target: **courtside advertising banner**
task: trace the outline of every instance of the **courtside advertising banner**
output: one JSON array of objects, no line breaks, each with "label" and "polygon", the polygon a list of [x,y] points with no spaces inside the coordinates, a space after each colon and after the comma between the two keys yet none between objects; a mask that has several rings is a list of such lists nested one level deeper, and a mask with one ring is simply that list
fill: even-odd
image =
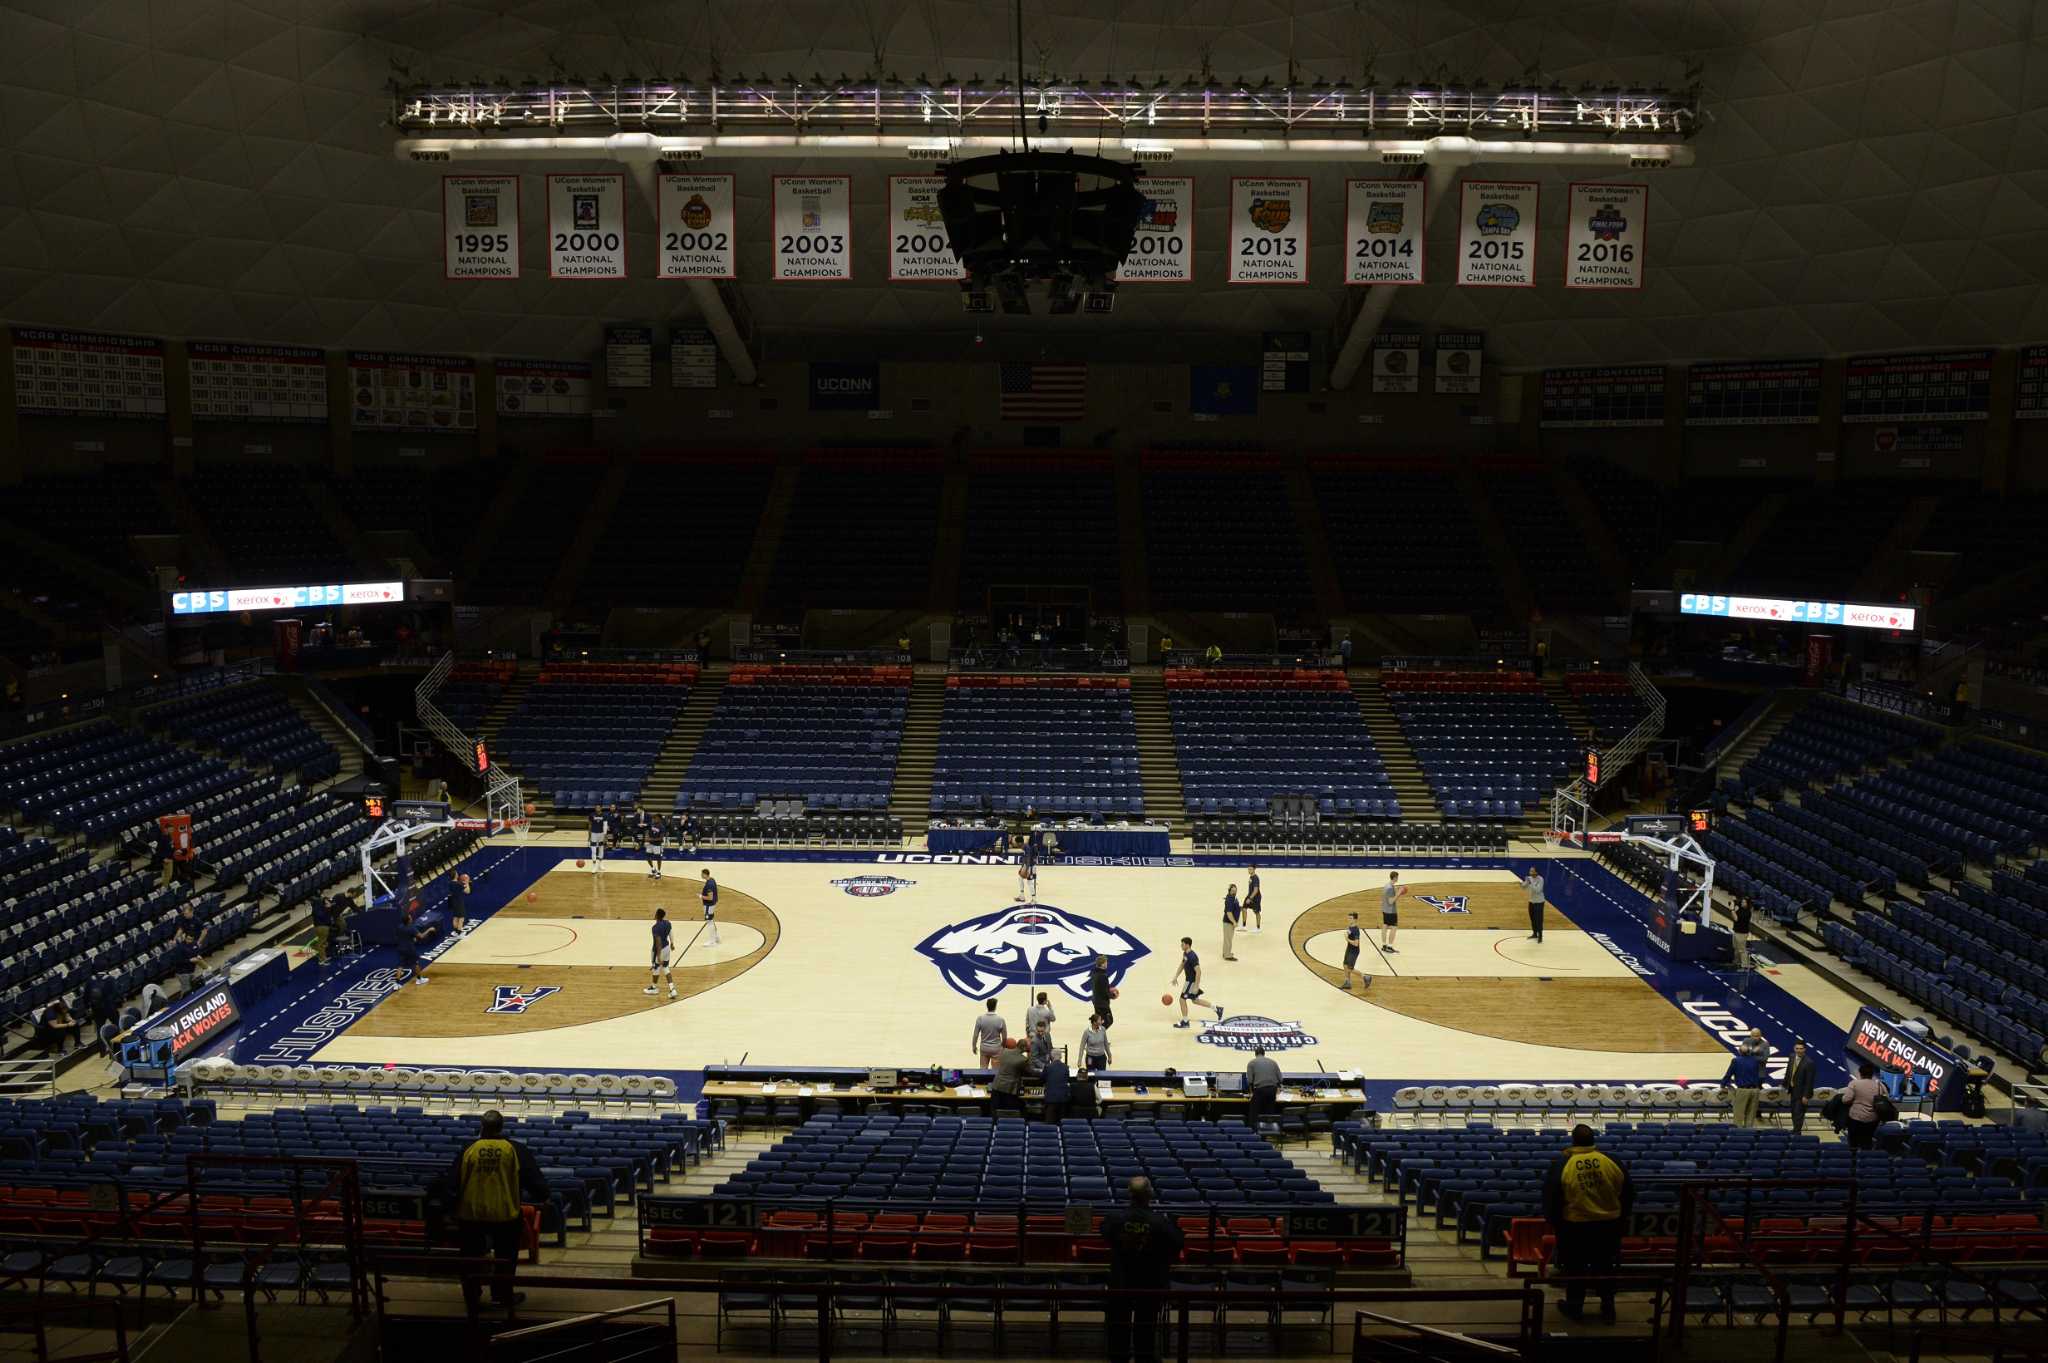
[{"label": "courtside advertising banner", "polygon": [[952,250],[937,198],[946,181],[940,176],[901,175],[889,177],[888,216],[889,281],[894,282],[937,280],[956,281],[966,278],[966,270]]},{"label": "courtside advertising banner", "polygon": [[1347,181],[1346,285],[1421,284],[1425,278],[1425,240],[1426,186],[1422,181],[1368,180]]},{"label": "courtside advertising banner", "polygon": [[1439,394],[1474,395],[1481,392],[1484,334],[1476,332],[1438,332],[1434,342],[1434,390]]},{"label": "courtside advertising banner", "polygon": [[1308,278],[1310,188],[1307,178],[1232,178],[1231,182],[1228,283],[1235,284],[1307,284]]},{"label": "courtside advertising banner", "polygon": [[736,279],[734,180],[730,174],[664,174],[659,177],[657,188],[659,227],[657,250],[659,279]]},{"label": "courtside advertising banner", "polygon": [[1181,177],[1147,178],[1138,184],[1143,200],[1132,249],[1114,274],[1118,283],[1146,282],[1191,282],[1195,197],[1194,180]]},{"label": "courtside advertising banner", "polygon": [[1467,181],[1462,184],[1457,284],[1475,287],[1534,287],[1539,187],[1535,182]]},{"label": "courtside advertising banner", "polygon": [[1421,332],[1412,330],[1382,330],[1375,335],[1371,348],[1372,370],[1372,391],[1376,393],[1415,393],[1419,391],[1419,373],[1421,365]]},{"label": "courtside advertising banner", "polygon": [[627,240],[624,219],[624,175],[619,173],[553,174],[546,176],[550,278],[594,280],[627,278]]},{"label": "courtside advertising banner", "polygon": [[1568,288],[1633,290],[1642,288],[1648,187],[1639,184],[1575,183],[1569,186],[1567,236],[1564,282]]},{"label": "courtside advertising banner", "polygon": [[778,281],[841,281],[851,279],[851,205],[850,176],[777,176],[771,180],[772,256],[771,278]]},{"label": "courtside advertising banner", "polygon": [[447,279],[518,279],[521,248],[519,176],[443,176],[443,207],[445,274]]}]

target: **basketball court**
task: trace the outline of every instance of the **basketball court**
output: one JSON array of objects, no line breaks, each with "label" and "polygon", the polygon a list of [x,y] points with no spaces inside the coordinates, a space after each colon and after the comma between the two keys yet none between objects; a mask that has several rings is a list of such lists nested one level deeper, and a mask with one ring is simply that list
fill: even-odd
[{"label": "basketball court", "polygon": [[[369,953],[317,975],[285,1006],[249,1021],[232,1054],[241,1063],[383,1064],[670,1073],[686,1084],[707,1065],[964,1067],[973,1063],[969,1028],[991,996],[1016,1034],[1035,991],[1051,996],[1055,1042],[1072,1047],[1088,1019],[1088,968],[1100,952],[1119,990],[1111,1036],[1116,1068],[1236,1069],[1254,1032],[1291,1070],[1353,1071],[1374,1085],[1407,1081],[1718,1079],[1728,1063],[1724,1038],[1760,1025],[1780,1052],[1803,1035],[1823,1057],[1841,1053],[1840,1026],[1762,972],[1746,977],[1659,962],[1644,932],[1649,903],[1587,857],[1544,858],[1549,900],[1543,941],[1531,941],[1517,857],[1490,864],[1310,864],[1302,857],[1260,865],[1265,907],[1260,931],[1238,930],[1234,962],[1222,959],[1221,906],[1226,886],[1244,889],[1245,863],[1177,856],[1151,865],[1047,865],[1035,904],[1018,904],[1016,870],[1000,858],[813,854],[798,860],[672,859],[659,882],[631,855],[579,868],[580,848],[543,843],[480,848],[470,933],[431,952],[427,985],[401,985],[387,953]],[[648,994],[651,917],[661,907],[674,923],[674,998]],[[1184,934],[1202,958],[1204,995],[1180,1029],[1175,973]],[[1380,950],[1379,893],[1394,869],[1405,887],[1395,951]],[[703,929],[699,871],[709,865],[720,884],[717,945]],[[1343,934],[1353,912],[1362,931],[1357,980],[1344,989]]]}]

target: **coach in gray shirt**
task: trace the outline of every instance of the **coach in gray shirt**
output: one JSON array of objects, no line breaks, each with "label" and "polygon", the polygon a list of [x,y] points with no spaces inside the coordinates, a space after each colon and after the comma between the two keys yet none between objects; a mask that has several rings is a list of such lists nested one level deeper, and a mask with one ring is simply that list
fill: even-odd
[{"label": "coach in gray shirt", "polygon": [[1255,1047],[1254,1058],[1246,1065],[1245,1076],[1250,1093],[1252,1118],[1255,1122],[1262,1114],[1277,1112],[1279,1088],[1281,1081],[1281,1069],[1275,1061],[1267,1057],[1263,1047]]},{"label": "coach in gray shirt", "polygon": [[1007,1035],[1007,1022],[996,1012],[997,1000],[991,996],[986,1002],[986,1012],[974,1020],[971,1045],[977,1064],[985,1068],[992,1067],[996,1056],[1002,1051]]},{"label": "coach in gray shirt", "polygon": [[1528,939],[1540,943],[1543,939],[1545,903],[1545,890],[1544,881],[1540,872],[1532,866],[1522,882],[1526,895],[1531,931]]}]

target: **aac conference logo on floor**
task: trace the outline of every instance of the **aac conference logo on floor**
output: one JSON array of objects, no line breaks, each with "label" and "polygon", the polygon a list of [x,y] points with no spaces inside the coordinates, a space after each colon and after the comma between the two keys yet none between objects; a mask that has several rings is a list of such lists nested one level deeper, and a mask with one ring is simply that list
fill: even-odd
[{"label": "aac conference logo on floor", "polygon": [[485,1012],[489,1014],[523,1014],[536,1004],[551,995],[560,992],[561,986],[538,986],[524,987],[508,985],[496,985],[494,992],[494,1000]]},{"label": "aac conference logo on floor", "polygon": [[1097,954],[1107,957],[1107,977],[1112,987],[1119,984],[1130,967],[1151,952],[1146,946],[1120,928],[1042,903],[1008,907],[938,929],[914,948],[936,966],[948,985],[969,998],[984,999],[1010,986],[1058,987],[1076,999],[1089,1000],[1089,976]]},{"label": "aac conference logo on floor", "polygon": [[1441,914],[1469,914],[1468,896],[1462,895],[1445,896],[1419,895],[1415,897],[1421,902],[1432,906]]},{"label": "aac conference logo on floor", "polygon": [[1317,1038],[1305,1032],[1299,1022],[1285,1022],[1258,1015],[1239,1015],[1206,1025],[1198,1034],[1196,1040],[1200,1043],[1248,1052],[1261,1047],[1270,1052],[1305,1048],[1317,1044]]},{"label": "aac conference logo on floor", "polygon": [[897,889],[916,885],[915,880],[887,875],[864,874],[845,878],[835,879],[829,882],[833,886],[842,889],[845,894],[856,897],[879,897],[893,894]]}]

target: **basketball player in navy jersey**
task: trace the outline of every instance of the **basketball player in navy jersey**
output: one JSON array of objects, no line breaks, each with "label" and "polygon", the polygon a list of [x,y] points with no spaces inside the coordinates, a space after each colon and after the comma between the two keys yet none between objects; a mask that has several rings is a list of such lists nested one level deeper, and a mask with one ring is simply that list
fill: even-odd
[{"label": "basketball player in navy jersey", "polygon": [[603,808],[593,808],[588,820],[589,859],[593,863],[593,872],[602,873],[607,826]]},{"label": "basketball player in navy jersey", "polygon": [[1246,891],[1243,901],[1243,912],[1250,917],[1251,925],[1246,931],[1250,934],[1259,934],[1262,927],[1262,891],[1261,882],[1256,865],[1248,866]]},{"label": "basketball player in navy jersey", "polygon": [[664,859],[666,830],[660,816],[654,816],[647,824],[645,836],[645,853],[649,866],[649,878],[657,880],[662,879],[662,864]]},{"label": "basketball player in navy jersey", "polygon": [[[1345,978],[1342,987],[1347,990],[1353,989],[1353,978],[1361,947],[1361,932],[1356,911],[1348,915],[1349,922],[1345,930],[1344,966]],[[1369,988],[1371,981],[1368,975],[1364,981]]]},{"label": "basketball player in navy jersey", "polygon": [[709,868],[702,870],[703,884],[700,894],[707,937],[707,945],[716,947],[720,944],[716,918],[716,908],[719,897],[719,887]]},{"label": "basketball player in navy jersey", "polygon": [[667,980],[669,998],[674,1001],[678,996],[673,982],[671,950],[672,946],[672,927],[663,908],[657,908],[652,926],[651,973],[650,985],[642,992],[649,996],[657,996],[659,984],[664,976]]},{"label": "basketball player in navy jersey", "polygon": [[1201,985],[1201,967],[1199,958],[1189,937],[1183,937],[1180,941],[1182,952],[1181,962],[1169,984],[1184,982],[1179,997],[1181,1020],[1173,1025],[1180,1030],[1190,1027],[1189,1006],[1190,1000],[1201,1000],[1205,1006],[1214,1008],[1219,1022],[1225,1017],[1225,1010],[1222,1006],[1208,1003]]}]

